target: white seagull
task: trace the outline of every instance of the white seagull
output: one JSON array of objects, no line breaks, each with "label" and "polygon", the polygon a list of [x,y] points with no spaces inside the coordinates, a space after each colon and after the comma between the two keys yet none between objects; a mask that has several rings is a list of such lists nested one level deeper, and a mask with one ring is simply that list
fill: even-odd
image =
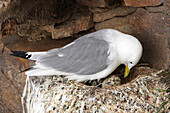
[{"label": "white seagull", "polygon": [[82,36],[71,43],[61,48],[58,48],[43,52],[30,52],[16,51],[12,51],[13,53],[12,55],[29,59],[30,60],[35,60],[35,66],[32,67],[27,71],[24,73],[28,76],[32,76],[55,75],[66,75],[66,77],[70,80],[83,81],[96,79],[100,79],[105,77],[112,73],[120,64],[124,64],[126,66],[125,71],[124,77],[128,76],[130,69],[137,64],[140,59],[142,55],[142,46],[138,39],[130,35],[122,33],[116,30],[112,29],[104,29]]}]

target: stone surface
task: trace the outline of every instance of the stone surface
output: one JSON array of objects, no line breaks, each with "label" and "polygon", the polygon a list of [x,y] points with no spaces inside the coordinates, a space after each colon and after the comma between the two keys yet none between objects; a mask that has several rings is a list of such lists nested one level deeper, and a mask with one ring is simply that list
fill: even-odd
[{"label": "stone surface", "polygon": [[92,15],[87,8],[80,8],[78,12],[77,12],[67,21],[62,24],[55,27],[56,28],[51,27],[53,28],[49,30],[49,31],[51,30],[52,34],[52,38],[55,39],[66,37],[72,36],[72,35],[81,31],[84,31],[89,29],[93,26]]},{"label": "stone surface", "polygon": [[[3,42],[6,47],[13,51],[27,51],[31,52],[40,51],[46,51],[50,49],[63,47],[64,46],[67,44],[68,44],[75,40],[77,38],[71,37],[73,38],[66,38],[55,40],[50,38],[46,38],[39,41],[33,42],[31,42],[27,40],[20,37],[19,35],[15,34],[16,35],[12,35],[8,37],[2,39]],[[1,51],[1,47],[0,45],[0,49]]]},{"label": "stone surface", "polygon": [[[78,5],[75,0],[56,0],[46,1],[42,0],[34,2],[36,1],[34,0],[3,0],[3,2],[0,2],[0,7],[1,5],[3,6],[0,11],[0,30],[2,26],[1,26],[6,20],[11,19],[11,18],[15,20],[17,25],[16,26],[18,34],[29,39],[29,40],[34,41],[41,40],[41,38],[45,38],[49,36],[49,34],[44,31],[41,31],[41,27],[46,25],[59,24],[69,19],[74,11],[78,6]],[[8,7],[4,6],[4,4],[8,4]]]},{"label": "stone surface", "polygon": [[170,8],[167,12],[167,13],[170,17]]},{"label": "stone surface", "polygon": [[[165,20],[166,18],[166,24],[169,29],[170,26],[170,0],[165,0],[165,4],[164,2],[165,6],[165,10],[166,14]],[[167,31],[169,32],[170,30]]]},{"label": "stone surface", "polygon": [[5,22],[1,25],[1,29],[2,35],[5,36],[3,37],[8,36],[12,34],[16,33],[16,21],[13,19],[9,19],[5,20]]},{"label": "stone surface", "polygon": [[11,1],[12,0],[1,0],[0,3],[0,12],[7,9],[8,5]]},{"label": "stone surface", "polygon": [[127,15],[129,16],[121,17],[115,17],[111,19],[98,23],[97,22],[94,26],[96,31],[97,30],[104,29],[106,28],[110,28],[118,30],[124,33],[126,33],[131,34],[132,32],[132,28],[133,26],[129,23],[131,16],[132,15]]},{"label": "stone surface", "polygon": [[103,0],[76,0],[78,4],[79,2],[79,4],[84,6],[95,7],[106,7],[106,2]]},{"label": "stone surface", "polygon": [[[9,55],[10,53],[9,49],[7,49],[4,45],[3,49],[0,54],[0,112],[7,113],[22,113],[21,102],[21,100],[20,100],[23,89],[25,83],[25,79],[26,77],[24,73],[19,73],[20,71],[25,69],[25,67],[23,63],[16,58]],[[1,40],[0,43],[2,44]]]},{"label": "stone surface", "polygon": [[[70,1],[64,0],[58,0],[44,1],[40,1],[36,2],[33,0],[16,0],[12,1],[10,0],[6,0],[3,2],[7,2],[8,6],[6,10],[0,10],[3,12],[0,12],[1,17],[0,18],[0,23],[6,19],[11,18],[16,19],[17,22],[21,24],[25,23],[26,21],[29,25],[31,20],[32,22],[32,24],[38,25],[42,24],[44,25],[48,23],[49,24],[54,23],[58,23],[62,22],[66,20],[70,17],[71,13],[70,12],[76,8],[76,4],[75,0],[68,0]],[[4,6],[2,9],[5,8]],[[38,6],[40,7],[37,7]],[[6,13],[7,12],[9,13]]]},{"label": "stone surface", "polygon": [[127,16],[127,15],[132,13],[136,11],[136,8],[132,7],[131,7],[119,6],[121,7],[114,8],[104,12],[100,13],[94,13],[93,20],[95,22],[99,22],[110,19],[111,18],[118,16]]},{"label": "stone surface", "polygon": [[[165,0],[165,3],[164,1],[166,15],[165,20],[166,20],[165,23],[167,27],[166,30],[168,36],[170,36],[170,4],[170,0]],[[170,47],[170,37],[169,38],[169,49]],[[169,67],[169,73],[170,71],[170,65]]]},{"label": "stone surface", "polygon": [[0,41],[0,53],[2,53],[4,49],[4,43],[3,45],[2,41]]},{"label": "stone surface", "polygon": [[34,27],[36,26],[32,27],[31,24],[29,27],[28,24],[22,24],[24,25],[19,25],[20,27],[18,29],[18,33],[17,31],[18,35],[20,35],[22,37],[26,37],[27,40],[35,42],[40,40],[44,38],[46,38],[50,36],[50,33],[46,32],[46,31],[41,29],[41,26]]},{"label": "stone surface", "polygon": [[150,13],[165,13],[165,6],[159,6],[155,7],[146,7],[146,10]]},{"label": "stone surface", "polygon": [[22,113],[21,112],[21,104],[19,102],[19,97],[18,92],[15,87],[11,84],[11,81],[7,79],[5,75],[0,71],[0,85],[1,83],[0,88],[0,111],[3,113],[18,112]]},{"label": "stone surface", "polygon": [[165,17],[165,24],[168,26],[166,27],[170,27],[170,17],[166,16],[168,17]]},{"label": "stone surface", "polygon": [[[34,87],[34,90],[29,92],[27,107],[29,112],[34,112],[38,113],[45,112],[60,112],[62,113],[67,112],[80,113],[78,112],[93,113],[93,112],[100,113],[113,113],[111,112],[122,113],[127,112],[132,113],[136,112],[137,113],[149,113],[156,112],[163,102],[168,101],[169,94],[165,91],[155,90],[153,89],[158,89],[167,90],[169,87],[167,79],[168,75],[156,77],[158,72],[146,67],[138,67],[134,73],[133,73],[136,78],[130,82],[125,84],[115,86],[108,88],[102,88],[94,86],[90,86],[84,85],[80,83],[68,81],[64,78],[55,76],[47,77],[41,77],[35,78],[31,77],[30,85]],[[161,108],[161,112],[169,112],[168,105],[167,103],[162,110]]]},{"label": "stone surface", "polygon": [[168,34],[167,27],[165,23],[165,14],[159,13],[150,13],[145,10],[146,9],[139,8],[133,15],[133,16],[130,21],[130,23],[134,26],[132,35],[136,36],[141,42],[143,46],[144,49],[143,54],[143,60],[149,63],[151,67],[153,67],[159,69],[168,69],[169,67],[169,53],[168,38]]},{"label": "stone surface", "polygon": [[117,6],[121,4],[121,1],[119,0],[76,0],[78,4],[79,3],[81,5],[91,7],[113,7]]},{"label": "stone surface", "polygon": [[110,10],[108,8],[104,8],[94,7],[89,7],[89,10],[93,13],[100,13]]},{"label": "stone surface", "polygon": [[124,0],[126,6],[131,6],[138,7],[151,6],[157,6],[163,3],[163,0]]}]

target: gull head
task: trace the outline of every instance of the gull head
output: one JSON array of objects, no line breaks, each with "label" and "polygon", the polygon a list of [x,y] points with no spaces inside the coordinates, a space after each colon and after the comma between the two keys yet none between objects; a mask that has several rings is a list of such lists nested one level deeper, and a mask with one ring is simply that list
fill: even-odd
[{"label": "gull head", "polygon": [[141,44],[138,39],[130,35],[125,35],[127,34],[123,35],[117,39],[117,49],[120,59],[120,63],[125,65],[126,66],[125,69],[124,77],[127,77],[129,73],[131,68],[135,66],[139,61],[142,55],[142,53],[143,49]]}]

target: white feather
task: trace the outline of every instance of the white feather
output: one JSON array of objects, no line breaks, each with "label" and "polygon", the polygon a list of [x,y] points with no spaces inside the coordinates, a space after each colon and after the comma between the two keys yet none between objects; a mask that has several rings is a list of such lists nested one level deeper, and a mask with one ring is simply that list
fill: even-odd
[{"label": "white feather", "polygon": [[25,57],[27,58],[30,54],[31,56],[31,57],[27,59],[32,60],[37,60],[37,58],[39,58],[41,56],[46,54],[46,52],[28,52],[25,54],[29,54]]}]

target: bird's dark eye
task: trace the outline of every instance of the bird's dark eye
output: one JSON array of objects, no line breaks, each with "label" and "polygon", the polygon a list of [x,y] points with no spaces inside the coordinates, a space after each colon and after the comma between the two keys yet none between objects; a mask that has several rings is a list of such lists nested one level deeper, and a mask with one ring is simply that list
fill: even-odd
[{"label": "bird's dark eye", "polygon": [[132,62],[129,63],[132,64]]}]

